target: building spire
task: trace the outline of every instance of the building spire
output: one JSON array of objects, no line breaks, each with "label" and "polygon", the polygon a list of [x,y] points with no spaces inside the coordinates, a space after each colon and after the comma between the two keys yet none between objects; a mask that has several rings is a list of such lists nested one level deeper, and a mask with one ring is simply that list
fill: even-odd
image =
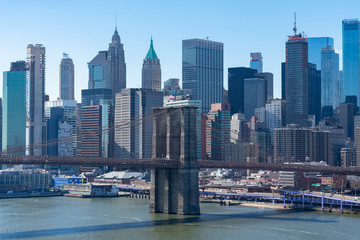
[{"label": "building spire", "polygon": [[117,30],[117,14],[115,17],[115,31],[112,37],[112,43],[119,43],[121,42],[120,37]]},{"label": "building spire", "polygon": [[146,56],[144,60],[148,59],[151,60],[158,59],[157,55],[156,54],[153,46],[153,42],[152,35],[151,36],[150,47]]},{"label": "building spire", "polygon": [[294,25],[293,32],[294,30],[294,34],[295,36],[297,32],[296,21],[296,12],[294,12]]}]

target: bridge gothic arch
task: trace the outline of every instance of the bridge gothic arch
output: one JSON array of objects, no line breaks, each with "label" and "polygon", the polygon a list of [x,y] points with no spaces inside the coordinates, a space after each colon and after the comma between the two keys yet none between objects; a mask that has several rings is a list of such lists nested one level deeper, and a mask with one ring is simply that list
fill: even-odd
[{"label": "bridge gothic arch", "polygon": [[151,169],[150,212],[158,213],[181,214],[200,214],[199,200],[198,177],[199,169],[197,160],[196,111],[197,107],[170,107],[168,108],[153,108],[154,117],[153,140],[153,159],[164,159],[162,158],[180,160],[180,165],[178,169]]}]

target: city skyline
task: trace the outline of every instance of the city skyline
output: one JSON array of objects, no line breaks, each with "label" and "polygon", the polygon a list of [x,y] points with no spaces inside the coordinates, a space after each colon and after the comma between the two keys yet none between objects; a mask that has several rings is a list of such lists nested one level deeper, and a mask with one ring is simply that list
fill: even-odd
[{"label": "city skyline", "polygon": [[[335,39],[335,49],[341,52],[342,41],[341,34],[341,20],[359,17],[356,6],[360,6],[359,2],[353,1],[337,6],[328,6],[325,1],[311,2],[312,9],[306,8],[310,1],[303,2],[300,4],[283,2],[275,5],[264,1],[256,4],[252,3],[230,2],[225,6],[218,6],[212,2],[205,5],[202,1],[193,3],[189,9],[187,3],[155,3],[141,2],[143,7],[139,8],[137,4],[109,1],[105,3],[91,2],[74,2],[70,10],[67,4],[57,3],[47,3],[43,1],[36,1],[32,6],[22,5],[14,6],[9,3],[1,3],[6,10],[0,17],[0,25],[6,38],[0,48],[2,55],[0,62],[0,68],[3,72],[8,69],[10,62],[26,59],[26,46],[30,43],[41,43],[47,48],[46,91],[54,101],[58,96],[58,87],[59,83],[58,66],[63,52],[68,52],[72,56],[75,67],[75,99],[80,101],[81,89],[86,89],[88,76],[87,64],[99,50],[107,50],[115,27],[115,15],[117,15],[117,21],[118,31],[126,53],[125,60],[127,64],[127,87],[141,87],[141,71],[143,55],[148,48],[148,39],[152,34],[157,47],[157,54],[162,58],[162,77],[163,81],[170,78],[182,78],[181,69],[181,40],[195,38],[205,39],[208,35],[210,40],[224,43],[224,85],[227,90],[227,76],[226,71],[228,67],[249,67],[249,52],[262,52],[265,72],[274,72],[274,97],[280,97],[281,62],[285,60],[285,53],[284,48],[287,36],[291,34],[293,25],[293,12],[297,11],[297,21],[298,29],[305,32],[308,37],[317,37],[328,36]],[[21,16],[32,10],[42,11],[41,19],[37,16],[27,19],[25,24],[34,26],[30,28],[23,28],[24,22],[19,20]],[[158,16],[156,21],[148,20],[147,13],[149,8],[153,14]],[[98,13],[99,8],[109,8],[114,9],[114,13]],[[252,18],[252,11],[257,11],[257,18]],[[78,14],[79,9],[83,10],[80,18]],[[213,17],[217,12],[222,18]],[[282,13],[274,17],[274,11]],[[264,43],[264,35],[268,36]],[[97,14],[96,22],[93,16]],[[9,19],[15,19],[9,24]],[[133,17],[135,10],[138,14]]]}]

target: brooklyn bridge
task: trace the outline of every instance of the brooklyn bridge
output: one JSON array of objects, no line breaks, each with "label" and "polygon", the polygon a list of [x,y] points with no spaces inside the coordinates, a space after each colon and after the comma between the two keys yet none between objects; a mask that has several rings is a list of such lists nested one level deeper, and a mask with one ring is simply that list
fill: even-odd
[{"label": "brooklyn bridge", "polygon": [[196,117],[197,111],[197,107],[172,107],[168,108],[153,108],[153,120],[152,159],[146,159],[85,157],[77,156],[72,157],[52,156],[0,155],[0,164],[14,165],[18,164],[39,165],[62,165],[85,166],[111,166],[119,168],[123,167],[146,168],[151,169],[150,211],[160,213],[189,214],[200,214],[198,176],[200,168],[216,168],[239,169],[283,171],[316,172],[330,174],[355,175],[360,176],[360,167],[350,167],[316,166],[305,164],[246,162],[228,161],[204,160],[197,160],[197,153]]}]

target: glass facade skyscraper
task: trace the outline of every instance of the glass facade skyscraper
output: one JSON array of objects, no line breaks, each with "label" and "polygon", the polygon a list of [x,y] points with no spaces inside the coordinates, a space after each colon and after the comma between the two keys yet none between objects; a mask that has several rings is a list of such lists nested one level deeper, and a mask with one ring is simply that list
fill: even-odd
[{"label": "glass facade skyscraper", "polygon": [[242,67],[238,67],[236,68],[228,68],[228,101],[231,105],[231,114],[240,113],[244,113],[244,79],[247,78],[254,78],[257,71],[255,69]]},{"label": "glass facade skyscraper", "polygon": [[305,38],[300,34],[296,34],[296,27],[295,30],[294,35],[289,37],[288,41],[286,43],[285,81],[286,114],[286,118],[287,124],[298,124],[303,127],[308,125],[308,111],[309,113],[308,102],[309,99],[308,94],[308,45],[307,38]]},{"label": "glass facade skyscraper", "polygon": [[[26,76],[25,61],[20,61],[16,64],[12,64],[12,66],[18,66],[11,70],[3,73],[3,110],[2,133],[2,151],[9,149],[20,147],[24,147],[26,144],[26,86]],[[24,155],[25,153],[23,150],[18,152],[10,152],[6,154],[10,155],[12,154],[19,155]]]},{"label": "glass facade skyscraper", "polygon": [[342,21],[343,58],[343,66],[344,88],[344,94],[342,94],[342,102],[344,101],[346,96],[357,96],[358,102],[359,104],[359,89],[360,73],[359,75],[360,61],[359,63],[360,57],[360,23],[358,19],[346,19]]},{"label": "glass facade skyscraper", "polygon": [[201,108],[202,112],[207,112],[210,110],[211,104],[223,102],[223,43],[199,39],[182,40],[182,78],[183,89],[187,89],[191,90],[193,100],[202,100],[202,106]]},{"label": "glass facade skyscraper", "polygon": [[258,73],[262,73],[263,71],[263,67],[262,56],[260,52],[256,52],[254,53],[250,53],[250,68],[257,70]]},{"label": "glass facade skyscraper", "polygon": [[329,45],[333,48],[334,48],[334,39],[330,37],[309,37],[308,40],[308,59],[309,63],[311,63],[316,64],[316,68],[317,70],[321,70],[321,49]]},{"label": "glass facade skyscraper", "polygon": [[321,70],[321,107],[330,106],[334,109],[339,106],[340,102],[340,85],[339,62],[339,56],[329,44],[327,47],[322,48],[321,53]]},{"label": "glass facade skyscraper", "polygon": [[266,80],[261,78],[250,78],[244,80],[244,108],[245,118],[250,121],[251,117],[255,115],[255,110],[256,108],[265,107],[266,99]]},{"label": "glass facade skyscraper", "polygon": [[89,73],[88,89],[108,88],[109,89],[110,88],[110,84],[107,80],[107,74],[106,76],[107,68],[107,51],[99,51],[99,53],[88,63]]}]

